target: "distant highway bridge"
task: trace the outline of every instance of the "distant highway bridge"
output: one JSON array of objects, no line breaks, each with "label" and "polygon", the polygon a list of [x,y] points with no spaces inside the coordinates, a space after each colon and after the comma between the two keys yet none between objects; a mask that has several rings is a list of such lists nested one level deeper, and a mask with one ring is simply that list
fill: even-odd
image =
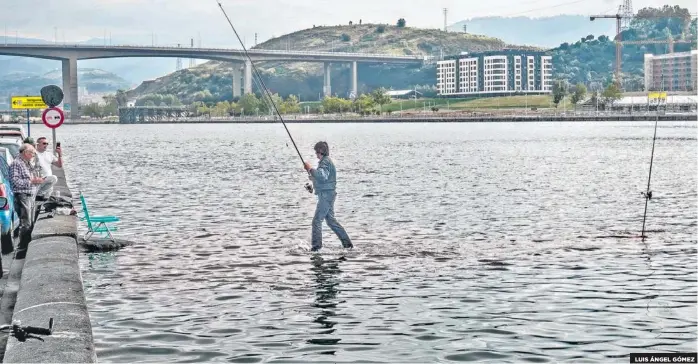
[{"label": "distant highway bridge", "polygon": [[[116,46],[70,45],[0,44],[0,55],[30,57],[57,60],[62,61],[62,72],[64,96],[64,105],[68,105],[70,119],[79,119],[78,97],[77,60],[130,57],[161,57],[205,59],[237,63],[240,67],[233,67],[233,77],[232,84],[234,97],[252,92],[252,71],[251,62],[245,55],[244,51],[240,49],[197,48],[141,46]],[[358,95],[358,86],[357,63],[423,64],[427,58],[423,56],[403,56],[380,54],[301,51],[261,50],[247,50],[252,61],[312,62],[324,62],[324,95],[331,95],[330,63],[352,63],[351,88],[354,95]]]}]

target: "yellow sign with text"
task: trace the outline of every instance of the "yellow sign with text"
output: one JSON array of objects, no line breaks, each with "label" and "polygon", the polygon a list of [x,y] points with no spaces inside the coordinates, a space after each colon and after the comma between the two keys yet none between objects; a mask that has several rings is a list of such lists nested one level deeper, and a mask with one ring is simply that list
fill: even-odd
[{"label": "yellow sign with text", "polygon": [[666,100],[667,96],[667,93],[665,92],[650,92],[648,93],[648,97],[650,100],[657,99],[661,99]]},{"label": "yellow sign with text", "polygon": [[45,109],[49,106],[45,104],[41,96],[11,96],[11,109]]}]

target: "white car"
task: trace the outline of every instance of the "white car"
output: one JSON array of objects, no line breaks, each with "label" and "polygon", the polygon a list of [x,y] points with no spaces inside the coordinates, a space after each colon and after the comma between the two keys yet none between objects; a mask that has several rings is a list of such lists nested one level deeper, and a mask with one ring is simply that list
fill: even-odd
[{"label": "white car", "polygon": [[16,124],[0,124],[0,138],[9,138],[16,137],[23,141],[26,137],[26,134],[22,125]]},{"label": "white car", "polygon": [[0,124],[0,130],[12,130],[20,132],[24,137],[26,135],[25,130],[23,125],[19,124]]}]

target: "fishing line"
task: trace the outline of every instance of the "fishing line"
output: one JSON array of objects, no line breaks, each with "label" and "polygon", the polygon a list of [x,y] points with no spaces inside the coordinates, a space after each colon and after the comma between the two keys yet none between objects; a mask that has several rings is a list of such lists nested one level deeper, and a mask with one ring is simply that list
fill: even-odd
[{"label": "fishing line", "polygon": [[649,200],[652,196],[652,192],[650,190],[650,186],[651,174],[653,163],[653,158],[655,146],[656,137],[659,112],[659,102],[657,105],[657,114],[656,116],[654,132],[652,148],[650,165],[646,192],[643,194],[645,198],[645,207],[643,217],[643,223],[641,237],[644,242],[645,234],[644,236],[647,210]]},{"label": "fishing line", "polygon": [[[240,43],[244,53],[248,60],[254,74],[257,78],[258,85],[264,90],[263,96],[265,96],[282,123],[302,163],[305,165],[305,162],[289,130],[272,97],[271,93],[266,86],[259,72],[255,66],[246,48],[228,15],[225,11],[220,0],[216,0],[218,5],[239,42]],[[310,183],[306,183],[304,187],[309,193],[313,193],[313,187]],[[307,175],[311,175],[309,170]],[[254,81],[254,76],[251,80]]]},{"label": "fishing line", "polygon": [[230,19],[224,9],[220,1],[221,0],[216,0],[217,3],[222,12],[232,29],[241,45],[245,55],[250,63],[253,72],[256,76],[260,85],[264,92],[264,94],[268,99],[275,112],[281,121],[288,135],[291,140],[296,151],[302,163],[306,163],[305,162],[300,152],[277,107],[273,100],[272,96],[270,92],[264,83],[262,79],[260,74],[254,64],[238,33],[234,27]]}]

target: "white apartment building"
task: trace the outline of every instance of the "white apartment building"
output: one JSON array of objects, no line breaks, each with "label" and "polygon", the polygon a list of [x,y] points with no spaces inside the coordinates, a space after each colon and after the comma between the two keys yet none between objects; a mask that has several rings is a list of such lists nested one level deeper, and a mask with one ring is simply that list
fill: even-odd
[{"label": "white apartment building", "polygon": [[512,50],[480,53],[474,54],[463,54],[441,61],[437,62],[437,88],[439,95],[449,96],[490,95],[520,93],[552,93],[552,57],[544,55],[540,52],[532,52]]},{"label": "white apartment building", "polygon": [[437,88],[439,94],[447,94],[456,93],[456,80],[455,76],[456,68],[456,60],[447,60],[445,61],[439,61],[437,64]]}]

